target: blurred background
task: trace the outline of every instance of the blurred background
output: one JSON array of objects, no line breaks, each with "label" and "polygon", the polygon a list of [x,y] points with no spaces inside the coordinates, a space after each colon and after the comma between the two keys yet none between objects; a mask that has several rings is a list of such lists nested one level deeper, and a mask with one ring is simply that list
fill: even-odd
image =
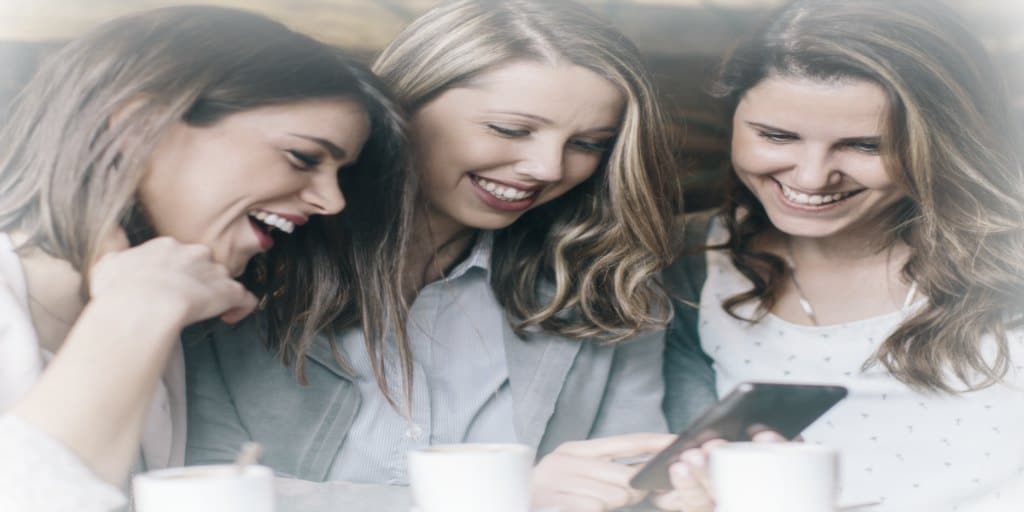
[{"label": "blurred background", "polygon": [[[730,46],[782,0],[582,0],[611,21],[640,47],[672,112],[673,136],[689,183],[686,206],[688,210],[700,209],[718,202],[721,181],[727,170],[727,144],[725,127],[713,103],[703,92],[719,58]],[[368,63],[391,38],[420,13],[437,4],[438,0],[196,0],[186,2],[170,0],[0,0],[0,114],[47,53],[96,24],[129,12],[182,3],[200,3],[230,6],[260,12],[325,41],[345,48]],[[952,4],[988,47],[994,59],[1003,68],[1014,97],[1013,109],[1024,127],[1024,0],[951,0]]]}]

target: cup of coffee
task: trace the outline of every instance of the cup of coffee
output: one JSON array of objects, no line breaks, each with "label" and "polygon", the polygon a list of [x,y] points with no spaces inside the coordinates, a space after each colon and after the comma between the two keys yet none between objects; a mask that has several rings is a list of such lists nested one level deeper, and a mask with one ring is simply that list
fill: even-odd
[{"label": "cup of coffee", "polygon": [[711,484],[717,503],[716,512],[835,512],[838,494],[838,455],[834,449],[817,445],[801,443],[775,443],[735,442],[717,447],[711,451],[709,466]]},{"label": "cup of coffee", "polygon": [[136,475],[132,481],[135,512],[273,512],[275,502],[273,473],[267,466],[249,465],[242,468],[235,465],[208,465],[171,468]]},{"label": "cup of coffee", "polygon": [[408,473],[413,498],[420,512],[477,512],[484,510],[491,512],[529,512],[530,500],[530,477],[534,456],[533,450],[527,446],[519,444],[459,444],[455,445],[439,445],[412,451],[408,455]]}]

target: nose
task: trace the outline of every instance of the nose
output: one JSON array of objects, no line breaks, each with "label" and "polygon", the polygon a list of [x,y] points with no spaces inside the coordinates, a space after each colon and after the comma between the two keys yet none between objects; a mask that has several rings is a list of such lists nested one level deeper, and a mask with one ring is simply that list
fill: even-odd
[{"label": "nose", "polygon": [[533,181],[546,182],[556,182],[561,180],[563,176],[563,144],[539,143],[530,148],[515,164],[514,169],[516,173]]},{"label": "nose", "polygon": [[812,191],[826,190],[831,186],[839,184],[842,180],[841,162],[835,155],[826,150],[807,149],[794,166],[793,185],[803,190]]},{"label": "nose", "polygon": [[338,181],[338,175],[334,172],[317,172],[311,179],[309,183],[301,192],[301,199],[315,208],[313,214],[326,215],[335,215],[344,209],[346,202]]}]

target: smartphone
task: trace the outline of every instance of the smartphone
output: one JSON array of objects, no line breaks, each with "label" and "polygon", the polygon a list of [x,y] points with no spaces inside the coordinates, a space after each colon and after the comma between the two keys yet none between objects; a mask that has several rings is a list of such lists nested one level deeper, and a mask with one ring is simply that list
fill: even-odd
[{"label": "smartphone", "polygon": [[756,434],[763,431],[775,431],[789,440],[795,437],[847,395],[847,389],[841,386],[825,385],[770,383],[763,382],[743,382],[681,432],[673,443],[652,458],[631,480],[630,485],[636,489],[657,490],[671,489],[671,484],[668,475],[668,466],[675,462],[683,451],[697,447],[710,440],[719,439],[730,441],[749,441]]}]

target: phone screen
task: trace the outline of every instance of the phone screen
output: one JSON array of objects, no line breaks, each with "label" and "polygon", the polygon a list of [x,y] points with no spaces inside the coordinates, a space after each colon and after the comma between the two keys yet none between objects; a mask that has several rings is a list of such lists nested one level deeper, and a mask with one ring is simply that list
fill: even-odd
[{"label": "phone screen", "polygon": [[631,481],[631,486],[638,489],[669,489],[671,485],[668,475],[668,466],[675,462],[682,452],[714,439],[723,439],[729,441],[747,441],[760,432],[769,430],[774,431],[791,440],[848,394],[843,386],[808,384],[790,384],[755,382],[744,382],[737,387],[680,433],[675,441],[646,464]]}]

